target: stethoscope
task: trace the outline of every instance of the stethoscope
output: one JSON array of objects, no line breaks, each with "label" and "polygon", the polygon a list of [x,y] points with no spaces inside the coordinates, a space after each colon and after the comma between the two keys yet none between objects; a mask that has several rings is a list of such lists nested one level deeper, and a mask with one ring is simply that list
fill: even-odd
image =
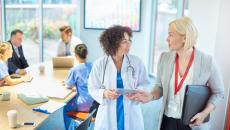
[{"label": "stethoscope", "polygon": [[[132,73],[132,77],[135,78],[135,70],[133,66],[132,66],[129,58],[128,55],[124,55],[126,56],[128,61],[128,65],[126,71],[126,73],[130,72],[130,69]],[[104,80],[106,68],[108,63],[109,56],[107,56],[104,69],[103,72],[102,85],[103,90],[105,88],[104,84]]]}]

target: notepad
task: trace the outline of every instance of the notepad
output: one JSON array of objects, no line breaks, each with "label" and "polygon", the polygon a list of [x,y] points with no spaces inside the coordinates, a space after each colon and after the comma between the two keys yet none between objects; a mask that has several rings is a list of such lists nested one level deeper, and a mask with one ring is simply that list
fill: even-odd
[{"label": "notepad", "polygon": [[40,94],[40,93],[30,90],[27,90],[27,91],[19,93],[17,95],[18,98],[28,105],[39,104],[37,103],[47,102],[49,100],[48,97],[45,96]]},{"label": "notepad", "polygon": [[50,114],[54,112],[65,105],[65,103],[62,103],[54,101],[50,101],[38,107],[33,108],[33,111],[42,112],[40,113]]},{"label": "notepad", "polygon": [[62,86],[58,87],[53,87],[41,88],[41,90],[38,90],[44,93],[43,94],[50,98],[52,98],[65,99],[72,91],[72,90],[64,88],[65,87]]}]

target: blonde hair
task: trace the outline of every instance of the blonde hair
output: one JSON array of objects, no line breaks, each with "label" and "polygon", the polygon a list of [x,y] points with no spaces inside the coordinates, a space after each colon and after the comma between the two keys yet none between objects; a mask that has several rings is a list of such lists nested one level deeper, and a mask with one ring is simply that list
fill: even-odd
[{"label": "blonde hair", "polygon": [[2,59],[4,56],[6,51],[10,49],[11,45],[9,44],[11,43],[5,42],[0,41],[0,58]]},{"label": "blonde hair", "polygon": [[178,33],[185,36],[186,37],[184,47],[184,49],[188,50],[189,49],[195,46],[196,42],[197,42],[198,34],[197,28],[195,26],[192,21],[189,17],[184,17],[177,19],[169,23],[170,28],[171,27]]}]

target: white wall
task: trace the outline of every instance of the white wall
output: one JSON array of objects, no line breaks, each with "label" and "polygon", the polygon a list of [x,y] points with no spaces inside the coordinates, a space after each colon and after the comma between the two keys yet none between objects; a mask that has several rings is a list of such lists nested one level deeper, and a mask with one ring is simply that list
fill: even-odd
[{"label": "white wall", "polygon": [[225,98],[219,105],[215,111],[213,112],[211,120],[212,122],[212,126],[211,130],[223,130],[224,128],[225,119],[226,113],[226,105],[228,97],[229,83],[230,71],[229,67],[230,65],[230,61],[228,57],[226,57],[230,55],[230,51],[228,50],[230,47],[229,42],[230,44],[230,36],[229,38],[230,30],[230,15],[227,13],[230,12],[230,1],[228,0],[193,0],[189,1],[189,10],[190,14],[189,15],[193,20],[197,27],[199,32],[198,45],[197,45],[199,49],[213,56],[217,62],[217,63],[220,68],[222,75],[224,79],[225,91]]},{"label": "white wall", "polygon": [[[227,100],[229,95],[230,71],[230,61],[228,56],[230,55],[230,35],[229,37],[230,31],[230,14],[229,16],[230,8],[230,1],[228,0],[221,0],[219,15],[219,21],[217,33],[215,48],[215,58],[219,64],[220,65],[224,80],[225,88],[225,100],[220,105],[221,108],[217,110],[214,116],[221,120],[215,120],[215,121],[217,125],[211,130],[216,130],[219,128],[224,128],[225,120],[226,117],[225,116],[227,109]],[[223,127],[220,126],[222,125]]]},{"label": "white wall", "polygon": [[216,36],[218,21],[219,14],[220,0],[190,0],[189,3],[189,18],[190,16],[197,27],[198,31],[198,40],[197,47],[202,51],[211,55],[214,55],[214,50],[215,46]]},{"label": "white wall", "polygon": [[[133,41],[132,47],[130,53],[136,55],[140,57],[146,66],[147,67],[149,51],[148,46],[149,46],[150,32],[150,17],[151,19],[150,15],[152,15],[152,12],[150,11],[152,7],[152,1],[148,0],[142,0],[141,15],[141,32],[134,32],[132,41]],[[84,5],[83,0],[81,0],[81,9],[80,9],[82,13],[80,15],[81,22],[80,29],[80,36],[81,40],[86,43],[89,50],[89,60],[93,61],[104,54],[100,46],[99,39],[100,36],[103,30],[98,30],[84,29]]]}]

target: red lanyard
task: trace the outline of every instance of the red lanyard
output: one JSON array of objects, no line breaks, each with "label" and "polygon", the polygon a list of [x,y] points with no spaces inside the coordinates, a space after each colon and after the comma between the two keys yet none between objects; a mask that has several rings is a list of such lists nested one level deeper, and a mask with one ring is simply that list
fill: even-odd
[{"label": "red lanyard", "polygon": [[179,58],[178,54],[176,54],[176,58],[175,73],[175,82],[174,95],[176,95],[179,90],[180,90],[185,79],[192,64],[194,59],[194,49],[193,47],[193,51],[190,57],[190,59],[187,67],[185,73],[184,73],[180,82],[178,86],[178,79],[179,65]]}]

